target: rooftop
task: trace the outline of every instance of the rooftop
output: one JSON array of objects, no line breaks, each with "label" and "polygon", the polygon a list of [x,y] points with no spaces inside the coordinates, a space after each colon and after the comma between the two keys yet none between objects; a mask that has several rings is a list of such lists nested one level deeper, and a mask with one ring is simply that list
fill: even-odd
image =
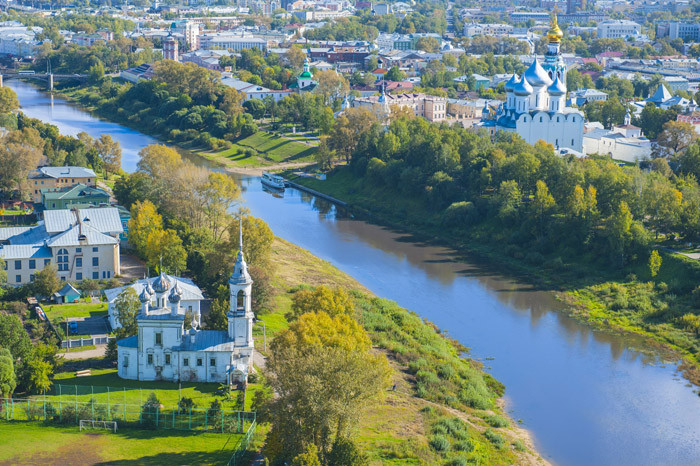
[{"label": "rooftop", "polygon": [[70,166],[65,167],[42,167],[29,174],[29,178],[73,178],[96,177],[95,172],[91,169],[82,167]]}]

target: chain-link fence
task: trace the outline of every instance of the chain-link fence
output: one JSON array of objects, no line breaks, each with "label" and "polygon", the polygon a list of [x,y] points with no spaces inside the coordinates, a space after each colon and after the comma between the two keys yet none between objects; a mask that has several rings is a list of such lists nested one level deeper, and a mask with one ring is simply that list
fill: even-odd
[{"label": "chain-link fence", "polygon": [[0,419],[20,421],[40,421],[68,425],[78,425],[81,420],[102,420],[117,421],[119,428],[129,426],[154,429],[168,429],[234,433],[248,433],[256,420],[255,412],[236,411],[212,407],[208,409],[167,409],[158,403],[148,400],[142,405],[113,402],[99,402],[94,398],[87,401],[78,401],[74,395],[72,400],[68,400],[63,397],[39,399],[14,399],[0,398]]}]

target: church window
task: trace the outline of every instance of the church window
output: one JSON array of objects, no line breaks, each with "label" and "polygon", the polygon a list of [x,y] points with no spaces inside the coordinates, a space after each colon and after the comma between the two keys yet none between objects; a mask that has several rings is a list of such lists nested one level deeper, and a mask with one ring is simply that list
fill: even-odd
[{"label": "church window", "polygon": [[237,294],[237,309],[243,309],[244,307],[244,294],[242,290],[240,290]]},{"label": "church window", "polygon": [[540,117],[540,123],[544,122],[543,121],[543,117],[541,115]]},{"label": "church window", "polygon": [[170,365],[171,363],[171,355],[168,353],[166,353],[165,356],[165,363],[166,365]]},{"label": "church window", "polygon": [[216,358],[210,358],[210,366],[212,366],[212,367],[216,366]]},{"label": "church window", "polygon": [[153,354],[148,354],[147,357],[147,363],[148,365],[152,365],[153,363]]},{"label": "church window", "polygon": [[558,139],[555,139],[555,146],[559,147],[557,146],[559,146],[558,141]]},{"label": "church window", "polygon": [[574,122],[576,122],[576,118],[574,116],[572,120]]},{"label": "church window", "polygon": [[128,367],[128,360],[129,362],[128,356],[124,356],[123,363],[123,367]]},{"label": "church window", "polygon": [[574,143],[574,139],[571,140],[571,144],[573,147]]},{"label": "church window", "polygon": [[201,358],[197,358],[197,366],[202,366],[203,364],[203,359]]},{"label": "church window", "polygon": [[183,361],[183,366],[188,367],[189,365],[189,358],[184,358]]},{"label": "church window", "polygon": [[557,122],[560,122],[560,117],[557,117]]},{"label": "church window", "polygon": [[155,335],[155,344],[158,346],[162,346],[162,332],[157,332]]}]

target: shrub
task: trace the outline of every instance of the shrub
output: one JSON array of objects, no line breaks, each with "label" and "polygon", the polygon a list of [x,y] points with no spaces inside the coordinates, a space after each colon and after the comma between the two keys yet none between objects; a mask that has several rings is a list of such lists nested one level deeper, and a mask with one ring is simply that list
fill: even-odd
[{"label": "shrub", "polygon": [[450,441],[444,435],[438,434],[432,437],[429,442],[431,447],[435,450],[439,452],[445,452],[449,451],[450,447]]},{"label": "shrub", "polygon": [[464,440],[469,437],[467,424],[457,417],[440,417],[433,427],[433,430],[444,430],[444,432],[459,440]]},{"label": "shrub", "polygon": [[478,211],[472,202],[462,201],[464,202],[456,202],[451,204],[443,213],[442,220],[445,225],[467,227],[477,222],[479,216]]},{"label": "shrub", "polygon": [[453,366],[449,364],[445,364],[443,365],[438,367],[437,371],[438,375],[441,379],[447,380],[451,379],[454,375],[455,374],[455,370]]},{"label": "shrub", "polygon": [[488,429],[484,432],[484,436],[493,444],[497,447],[500,448],[505,444],[505,439],[500,435],[490,429]]},{"label": "shrub", "polygon": [[526,451],[526,447],[525,446],[522,442],[521,440],[517,440],[513,443],[514,449],[521,452],[525,452]]},{"label": "shrub", "polygon": [[492,416],[487,416],[485,419],[488,424],[492,427],[497,428],[507,427],[509,423],[507,419],[503,417],[496,415],[490,415]]},{"label": "shrub", "polygon": [[458,451],[469,452],[473,451],[475,447],[473,441],[470,439],[465,439],[467,440],[462,440],[455,443],[454,448],[454,450]]},{"label": "shrub", "polygon": [[450,460],[447,464],[450,466],[465,466],[469,464],[470,464],[470,462],[467,458],[463,457],[459,456],[461,457],[456,457]]},{"label": "shrub", "polygon": [[257,383],[259,379],[259,376],[257,372],[251,372],[248,376],[248,382],[251,383]]}]

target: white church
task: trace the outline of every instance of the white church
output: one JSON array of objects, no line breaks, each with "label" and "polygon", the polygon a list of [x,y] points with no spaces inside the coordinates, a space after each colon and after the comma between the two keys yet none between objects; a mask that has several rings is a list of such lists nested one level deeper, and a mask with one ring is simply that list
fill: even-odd
[{"label": "white church", "polygon": [[505,86],[507,100],[499,106],[494,115],[488,107],[483,109],[482,121],[478,126],[486,128],[493,134],[498,131],[517,132],[529,145],[541,140],[553,145],[555,149],[569,148],[581,153],[583,149],[584,114],[578,109],[566,106],[566,77],[567,69],[560,54],[561,39],[564,35],[558,26],[555,12],[552,22],[552,26],[548,33],[548,49],[545,56],[544,64],[540,64],[536,57],[521,78],[514,74]]},{"label": "white church", "polygon": [[252,280],[249,274],[242,250],[242,235],[239,250],[229,283],[230,293],[230,309],[227,314],[228,330],[199,330],[199,314],[194,318],[190,329],[184,329],[184,313],[180,307],[184,292],[179,281],[175,281],[167,296],[167,300],[157,300],[152,308],[155,289],[148,285],[143,288],[140,295],[141,309],[137,318],[138,334],[118,341],[118,375],[123,379],[235,383],[245,383],[252,363],[254,345],[252,331],[254,315],[251,309]]}]

